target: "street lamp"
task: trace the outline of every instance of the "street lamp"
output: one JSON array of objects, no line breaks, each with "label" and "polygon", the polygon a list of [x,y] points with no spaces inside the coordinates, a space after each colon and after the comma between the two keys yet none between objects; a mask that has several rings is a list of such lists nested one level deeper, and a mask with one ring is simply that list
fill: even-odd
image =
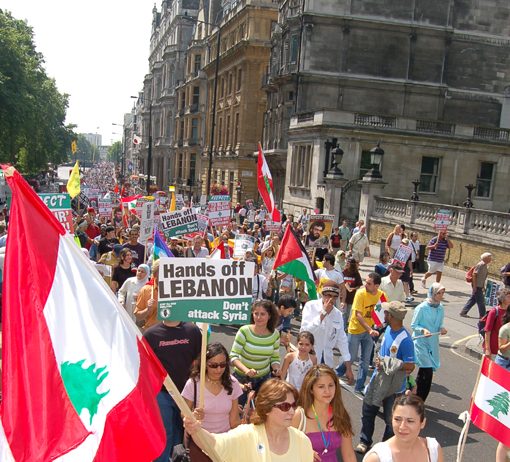
[{"label": "street lamp", "polygon": [[[148,196],[152,193],[150,192],[151,176],[152,152],[152,98],[149,101],[149,129],[148,127],[149,135],[148,140],[149,144],[148,145],[147,168],[146,191]],[[140,97],[134,96],[129,97],[136,99],[140,98],[143,104],[145,105],[145,100],[141,95]]]},{"label": "street lamp", "polygon": [[206,188],[206,195],[210,193],[211,180],[212,176],[213,156],[213,150],[216,119],[217,91],[220,54],[221,32],[221,26],[197,19],[187,15],[186,11],[183,17],[196,23],[199,23],[213,27],[217,27],[216,55],[215,62],[215,70],[213,86],[213,97],[211,121],[211,128],[209,148],[208,159],[208,168]]},{"label": "street lamp", "polygon": [[329,179],[338,179],[344,176],[339,166],[342,160],[344,152],[338,145],[331,150],[332,160],[332,165],[326,176]]},{"label": "street lamp", "polygon": [[379,179],[383,177],[380,172],[380,166],[382,159],[384,155],[384,150],[380,147],[380,143],[378,143],[377,146],[371,149],[370,153],[372,168],[366,175],[371,178],[375,178]]},{"label": "street lamp", "polygon": [[471,198],[472,196],[472,192],[475,188],[476,187],[472,184],[469,184],[464,187],[467,189],[468,195],[466,199],[463,204],[465,208],[472,208],[475,206],[474,205]]},{"label": "street lamp", "polygon": [[414,191],[410,199],[412,201],[419,201],[418,190],[418,188],[421,183],[419,179],[416,179],[412,181],[412,183],[414,186]]}]

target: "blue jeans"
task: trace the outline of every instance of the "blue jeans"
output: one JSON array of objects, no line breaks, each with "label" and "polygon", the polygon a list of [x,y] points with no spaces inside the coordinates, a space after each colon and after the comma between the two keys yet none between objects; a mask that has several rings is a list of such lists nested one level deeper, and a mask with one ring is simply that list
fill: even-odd
[{"label": "blue jeans", "polygon": [[[360,434],[360,442],[365,444],[369,447],[371,447],[373,442],[372,438],[374,433],[375,425],[375,420],[379,410],[379,407],[363,403],[362,410],[362,426]],[[382,440],[385,441],[393,436],[392,423],[392,408],[396,395],[391,395],[383,400],[383,412],[386,425]]]},{"label": "blue jeans", "polygon": [[504,357],[499,354],[498,353],[495,357],[495,363],[504,368],[508,370],[510,370],[510,359]]},{"label": "blue jeans", "polygon": [[[370,358],[374,345],[373,339],[368,332],[366,332],[359,334],[348,334],[348,340],[349,350],[351,357],[351,362],[358,361],[359,351],[361,347],[361,358],[360,358],[357,376],[355,384],[355,391],[362,391],[364,390],[366,378],[368,374],[369,368]],[[345,375],[346,369],[343,363],[336,369],[337,376],[341,376]]]},{"label": "blue jeans", "polygon": [[476,291],[473,293],[471,295],[461,312],[463,314],[467,314],[472,307],[477,303],[479,313],[479,317],[482,318],[486,313],[485,298],[483,288],[476,288]]},{"label": "blue jeans", "polygon": [[178,407],[169,393],[165,391],[160,391],[157,396],[157,400],[164,426],[166,433],[166,445],[163,453],[153,462],[168,462],[169,460],[174,446],[183,442],[183,424],[180,411]]}]

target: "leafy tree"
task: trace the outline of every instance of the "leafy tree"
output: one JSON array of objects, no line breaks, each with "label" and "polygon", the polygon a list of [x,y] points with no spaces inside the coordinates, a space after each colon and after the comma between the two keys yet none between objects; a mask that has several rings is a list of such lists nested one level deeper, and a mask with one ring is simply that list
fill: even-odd
[{"label": "leafy tree", "polygon": [[13,18],[11,14],[0,9],[0,161],[13,163],[22,173],[34,173],[47,168],[48,162],[59,163],[67,159],[70,152],[70,143],[75,136],[72,126],[65,126],[64,122],[68,105],[68,95],[59,93],[54,80],[48,77],[43,67],[44,61],[43,56],[36,51],[31,27],[24,21]]},{"label": "leafy tree", "polygon": [[499,413],[506,415],[509,413],[510,401],[509,393],[505,391],[498,394],[494,396],[491,400],[487,400],[488,404],[493,408],[490,414],[497,418]]},{"label": "leafy tree", "polygon": [[119,163],[121,162],[122,150],[122,143],[121,141],[117,141],[111,145],[108,150],[107,155],[107,160],[111,162]]}]

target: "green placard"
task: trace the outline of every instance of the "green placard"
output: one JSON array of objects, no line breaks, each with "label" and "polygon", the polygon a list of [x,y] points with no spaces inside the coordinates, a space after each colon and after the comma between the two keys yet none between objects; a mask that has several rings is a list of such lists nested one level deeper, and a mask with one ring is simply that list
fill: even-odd
[{"label": "green placard", "polygon": [[253,280],[255,267],[253,262],[203,258],[169,258],[165,257],[160,259],[158,290],[158,320],[205,322],[211,324],[248,324],[250,320],[253,287]]},{"label": "green placard", "polygon": [[69,194],[65,193],[48,193],[46,194],[39,194],[39,196],[42,200],[48,207],[51,210],[64,210],[71,209],[71,200]]}]

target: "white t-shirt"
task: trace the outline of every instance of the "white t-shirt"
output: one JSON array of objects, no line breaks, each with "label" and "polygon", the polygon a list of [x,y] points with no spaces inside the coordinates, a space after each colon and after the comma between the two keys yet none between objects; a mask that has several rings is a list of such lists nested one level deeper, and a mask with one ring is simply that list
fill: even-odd
[{"label": "white t-shirt", "polygon": [[405,294],[403,284],[401,280],[397,280],[394,286],[390,279],[390,276],[386,276],[381,279],[381,283],[379,289],[383,291],[386,294],[388,301],[401,301],[401,302],[405,300]]},{"label": "white t-shirt", "polygon": [[326,279],[331,280],[339,284],[343,283],[344,279],[342,273],[335,268],[328,270],[324,268],[323,268],[315,270],[315,275],[319,281],[323,279]]},{"label": "white t-shirt", "polygon": [[[366,454],[363,459],[364,462],[370,454],[375,453],[379,458],[379,462],[393,462],[391,450],[387,442],[380,442],[373,446]],[[430,462],[438,462],[438,452],[439,444],[435,438],[426,437],[426,441],[427,445],[430,456]]]}]

